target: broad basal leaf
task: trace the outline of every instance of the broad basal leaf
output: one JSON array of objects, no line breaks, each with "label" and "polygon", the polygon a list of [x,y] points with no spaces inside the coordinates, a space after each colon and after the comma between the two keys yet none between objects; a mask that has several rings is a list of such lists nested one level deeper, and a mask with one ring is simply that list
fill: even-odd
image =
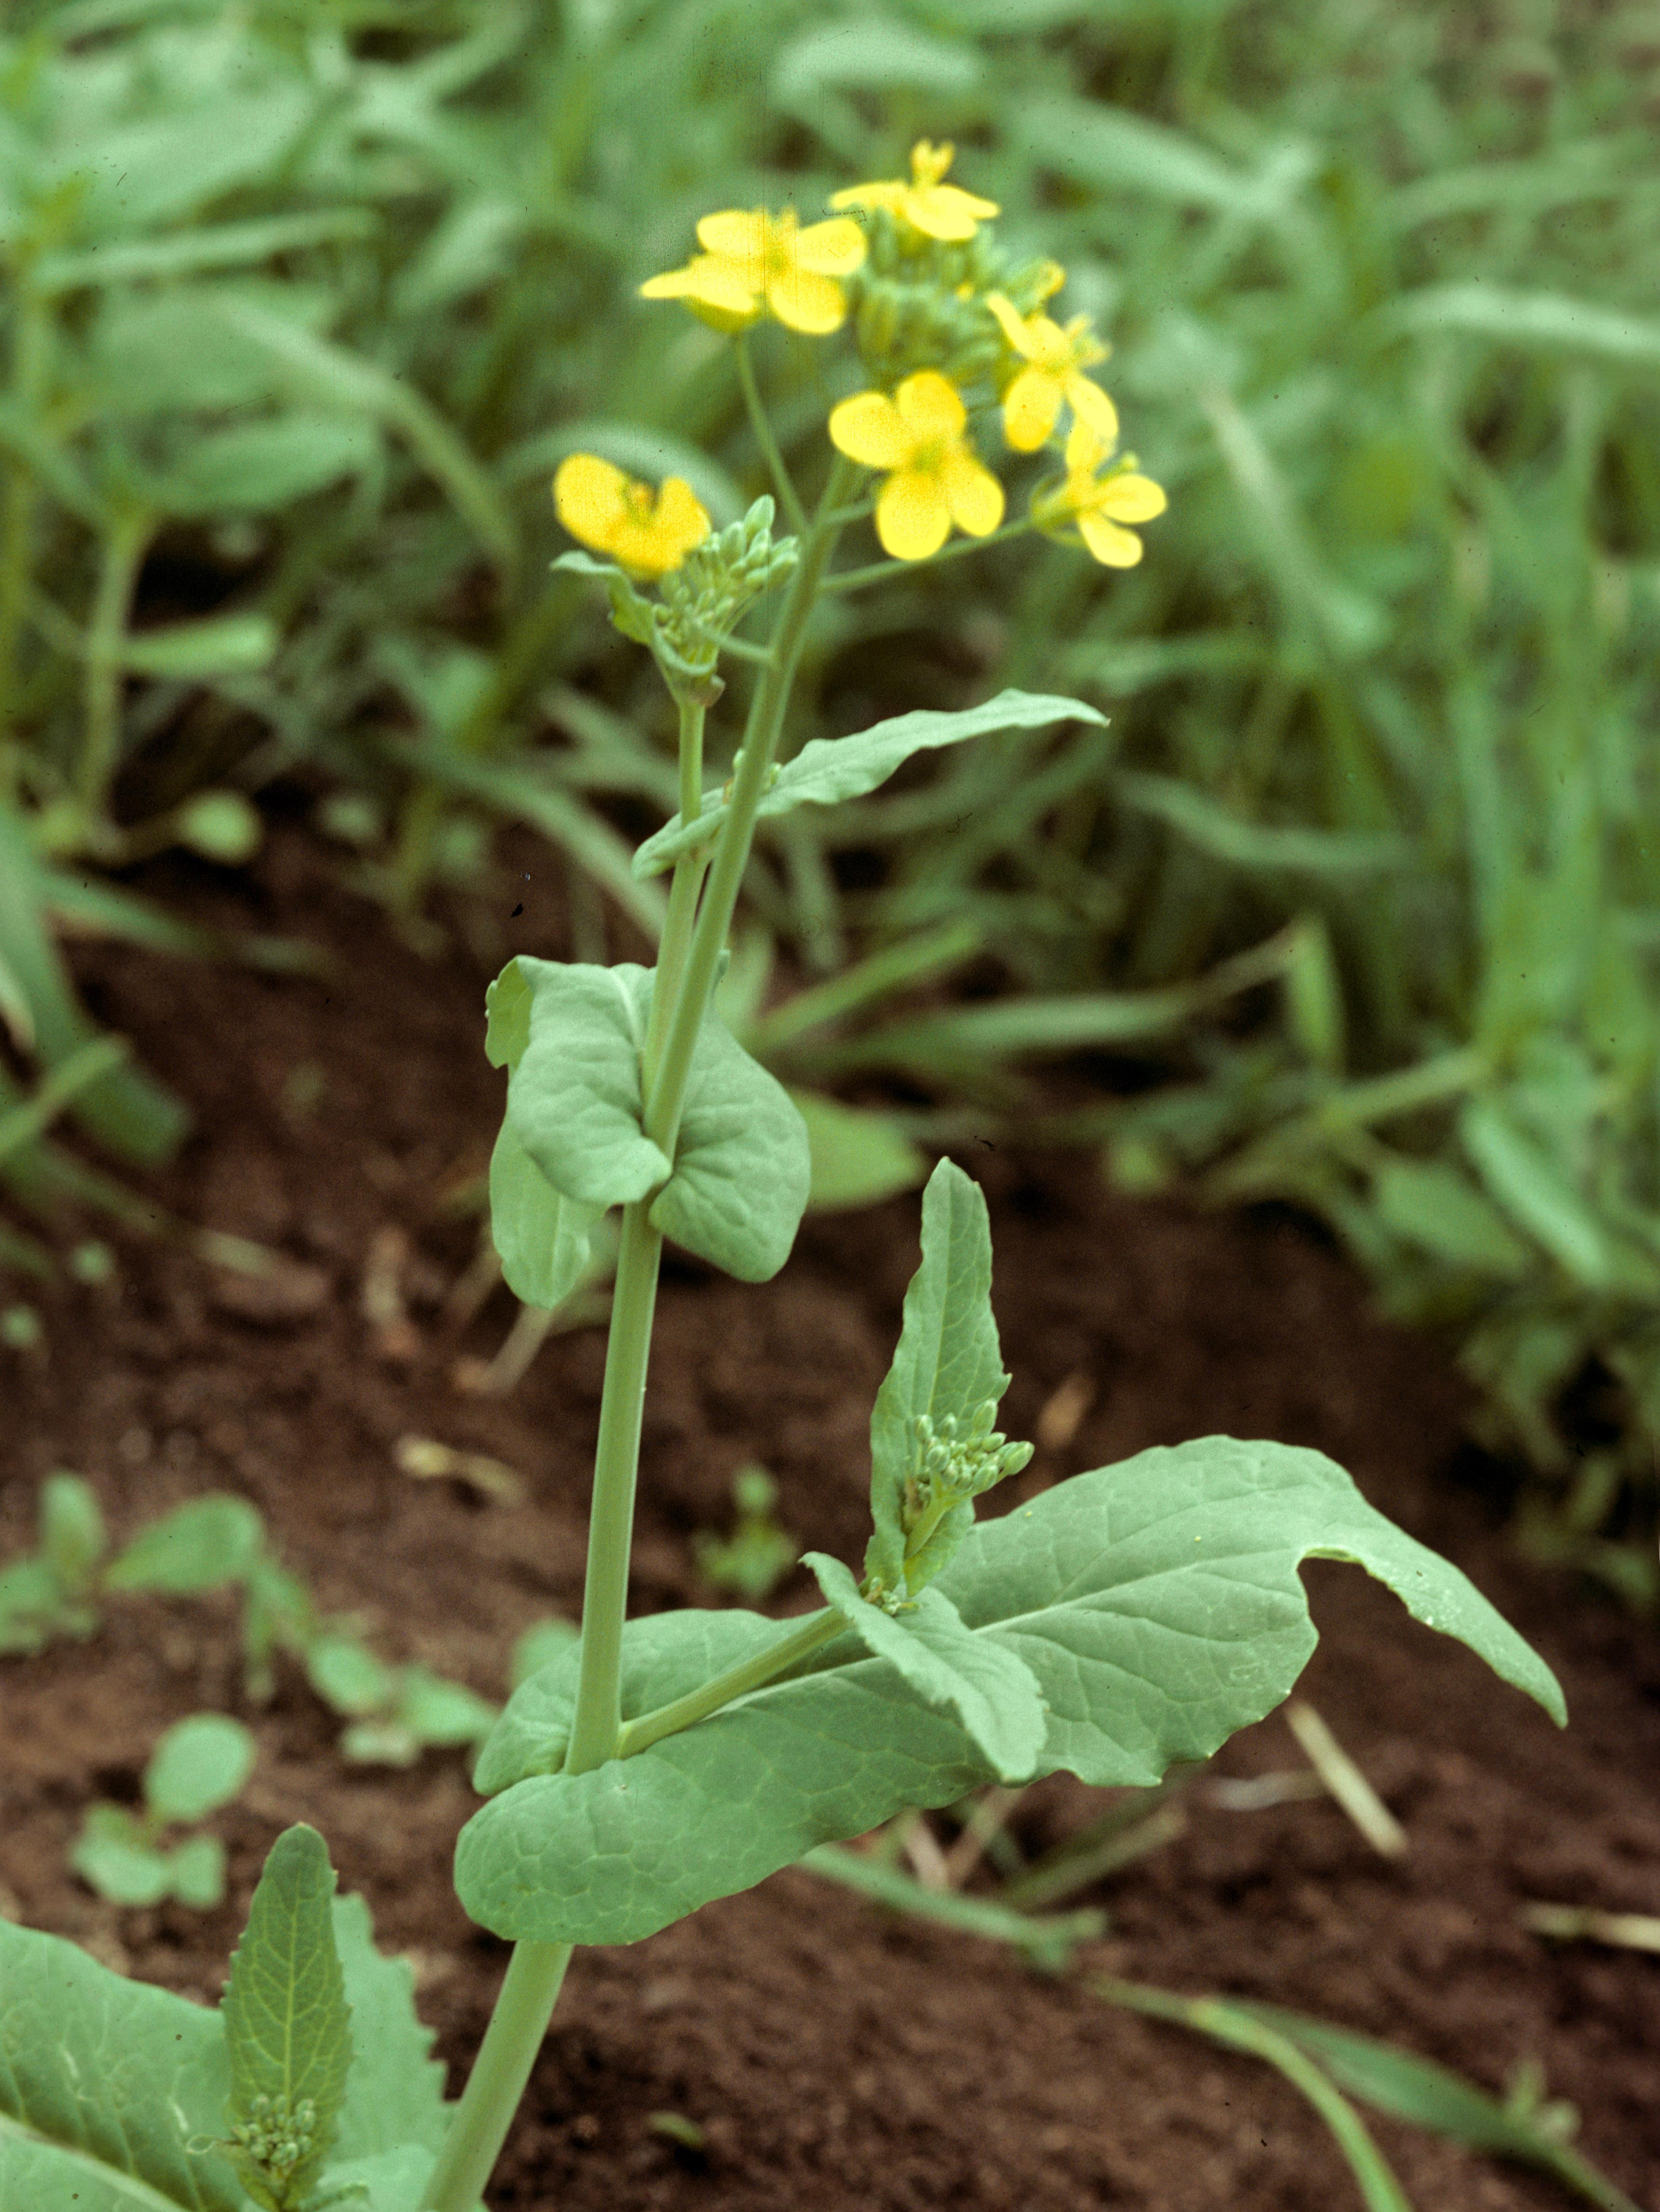
[{"label": "broad basal leaf", "polygon": [[[949,1414],[965,1426],[982,1401],[1000,1399],[1011,1378],[1003,1369],[990,1299],[992,1252],[987,1208],[979,1187],[953,1163],[942,1158],[928,1181],[922,1204],[921,1262],[905,1294],[901,1337],[888,1375],[879,1390],[872,1416],[872,1507],[875,1529],[865,1565],[891,1591],[901,1586],[906,1542],[900,1521],[904,1486],[916,1462],[914,1423],[920,1414],[936,1421]],[[933,1550],[947,1557],[973,1519],[966,1504],[942,1523]],[[911,1586],[918,1588],[936,1559],[925,1557]]]},{"label": "broad basal leaf", "polygon": [[1297,1569],[1305,1557],[1349,1560],[1392,1588],[1415,1619],[1462,1641],[1565,1725],[1563,1694],[1552,1671],[1455,1566],[1399,1528],[1365,1501],[1344,1470],[1314,1449],[1218,1437],[1145,1451],[1117,1466],[1074,1476],[1000,1519],[978,1524],[939,1580],[970,1628],[990,1632],[1027,1662],[1050,1710],[1041,1772],[1064,1766],[1094,1785],[1152,1785],[1172,1762],[1206,1759],[1236,1731],[1273,1711],[1289,1692],[1317,1640]]},{"label": "broad basal leaf", "polygon": [[263,1539],[263,1522],[256,1508],[248,1500],[231,1493],[211,1493],[177,1507],[141,1531],[109,1566],[103,1577],[105,1588],[126,1590],[149,1589],[173,1595],[192,1595],[240,1579],[252,1565]]},{"label": "broad basal leaf", "polygon": [[[1048,1735],[1022,1780],[1067,1767],[1091,1784],[1152,1786],[1175,1762],[1198,1762],[1284,1701],[1316,1641],[1297,1568],[1306,1556],[1349,1559],[1390,1585],[1417,1619],[1460,1639],[1562,1721],[1562,1693],[1549,1669],[1456,1569],[1376,1513],[1334,1462],[1307,1449],[1213,1437],[1074,1478],[969,1535],[936,1585],[970,1635],[1021,1658],[1048,1706]],[[476,1780],[497,1794],[463,1830],[455,1862],[458,1893],[471,1917],[505,1937],[599,1943],[637,1941],[712,1899],[746,1888],[813,1846],[862,1833],[903,1808],[949,1803],[996,1771],[965,1729],[925,1698],[891,1658],[860,1657],[850,1635],[782,1677],[635,1756],[572,1777],[560,1772],[576,1672],[575,1650],[520,1686],[485,1747]],[[781,1630],[750,1614],[668,1613],[629,1625],[624,1638],[624,1714],[634,1718],[763,1650]]]},{"label": "broad basal leaf", "polygon": [[968,1629],[952,1605],[934,1588],[927,1588],[896,1616],[864,1600],[850,1571],[841,1561],[811,1551],[802,1557],[828,1601],[872,1654],[891,1662],[909,1686],[931,1706],[952,1710],[1002,1782],[1022,1780],[1032,1771],[1044,1741],[1048,1722],[1036,1678],[1012,1650]]},{"label": "broad basal leaf", "polygon": [[[1014,727],[1040,727],[1071,719],[1105,726],[1107,717],[1077,700],[1010,690],[979,707],[957,712],[919,710],[889,719],[862,732],[836,739],[811,739],[794,759],[781,765],[775,782],[759,801],[759,816],[773,817],[806,804],[826,805],[868,793],[884,782],[905,760],[920,751],[953,744],[976,736]],[[684,825],[679,813],[638,848],[633,865],[635,876],[647,877],[669,867],[683,854],[715,836],[729,809],[718,787],[705,796],[703,810],[693,823]]]},{"label": "broad basal leaf", "polygon": [[[212,2142],[222,2135],[229,2075],[219,2014],[163,1990],[118,1976],[66,1940],[0,1920],[0,2203],[29,2212],[135,2212],[137,2207],[179,2206],[191,2212],[243,2212],[246,2202],[228,2156]],[[185,2146],[192,2138],[209,2146],[192,2154]]]},{"label": "broad basal leaf", "polygon": [[[714,1898],[745,1890],[819,1843],[861,1834],[903,1807],[948,1804],[994,1777],[992,1768],[954,1719],[920,1699],[887,1662],[866,1659],[767,1687],[642,1753],[575,1776],[544,1772],[503,1788],[465,1827],[458,1842],[454,1881],[463,1905],[475,1920],[502,1936],[590,1943],[637,1942]],[[624,1637],[624,1717],[650,1710],[781,1638],[781,1625],[734,1612],[660,1614],[630,1625]],[[556,1710],[543,1745],[545,1758],[562,1757],[570,1662],[558,1661],[518,1691],[479,1762],[479,1786],[493,1779],[516,1707],[520,1727],[537,1702]],[[649,1632],[652,1663],[636,1671],[642,1631]]]},{"label": "broad basal leaf", "polygon": [[239,2143],[238,2163],[251,2192],[265,2203],[281,2206],[299,2202],[319,2172],[335,2137],[352,2057],[350,2014],[334,1940],[331,1906],[336,1880],[322,1837],[305,1824],[295,1824],[273,1844],[251,1904],[248,1923],[235,1952],[221,2010],[232,2083],[227,2112]]}]

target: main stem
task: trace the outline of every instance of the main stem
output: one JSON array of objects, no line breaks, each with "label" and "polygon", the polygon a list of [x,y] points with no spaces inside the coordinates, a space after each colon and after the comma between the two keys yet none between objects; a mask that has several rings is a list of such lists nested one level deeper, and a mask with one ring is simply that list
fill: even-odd
[{"label": "main stem", "polygon": [[[748,720],[742,763],[700,909],[696,898],[706,861],[687,856],[677,865],[659,961],[643,1069],[646,1131],[672,1159],[696,1040],[731,919],[808,618],[841,525],[831,519],[857,474],[838,454],[795,568]],[[578,1686],[564,1772],[590,1771],[617,1754],[621,1730],[620,1676],[638,1453],[662,1237],[648,1221],[653,1194],[623,1209],[595,1461]],[[492,2017],[423,2200],[423,2212],[474,2212],[528,2081],[574,1947],[522,1941],[516,1945]],[[690,819],[701,807],[702,708],[681,707],[682,815]]]}]

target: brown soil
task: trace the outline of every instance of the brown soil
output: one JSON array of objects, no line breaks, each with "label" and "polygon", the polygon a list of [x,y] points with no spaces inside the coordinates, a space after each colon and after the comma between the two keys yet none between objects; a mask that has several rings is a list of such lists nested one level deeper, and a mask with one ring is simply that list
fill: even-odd
[{"label": "brown soil", "polygon": [[[1306,1576],[1323,1642],[1300,1686],[1407,1827],[1409,1852],[1381,1858],[1329,1797],[1233,1811],[1195,1785],[1185,1833],[1076,1901],[1105,1905],[1111,1929],[1082,1963],[1188,1993],[1234,1992],[1296,2007],[1442,2060],[1494,2093],[1527,2057],[1582,2114],[1578,2148],[1644,2206],[1660,2206],[1660,1960],[1633,1950],[1547,1942],[1520,1923],[1523,1899],[1660,1911],[1660,1639],[1593,1590],[1509,1557],[1496,1479],[1461,1447],[1462,1388],[1421,1342],[1372,1319],[1355,1275],[1300,1224],[1269,1216],[1212,1218],[1107,1194],[1080,1158],[1020,1161],[976,1145],[961,1155],[989,1192],[1012,1433],[1030,1435],[1058,1386],[1081,1373],[1096,1394],[1070,1445],[1039,1455],[1025,1486],[1213,1431],[1318,1445],[1349,1468],[1370,1499],[1462,1565],[1559,1671],[1572,1712],[1566,1733],[1353,1569],[1315,1564]],[[604,1339],[593,1328],[552,1340],[506,1401],[458,1391],[453,1363],[499,1344],[513,1312],[502,1290],[462,1331],[441,1304],[473,1252],[476,1224],[444,1212],[443,1194],[488,1157],[502,1086],[482,1055],[482,982],[506,952],[563,950],[559,879],[539,847],[508,841],[503,873],[447,953],[420,959],[293,827],[279,830],[251,884],[167,862],[146,884],[203,918],[314,938],[337,956],[326,982],[195,967],[100,945],[76,956],[88,1002],[193,1104],[200,1130],[175,1168],[143,1185],[179,1214],[283,1248],[303,1270],[264,1294],[174,1245],[120,1238],[119,1285],[48,1296],[49,1357],[12,1362],[0,1459],[0,1558],[28,1541],[38,1479],[64,1465],[93,1480],[119,1538],[173,1503],[216,1486],[247,1494],[325,1607],[367,1615],[388,1658],[417,1658],[499,1698],[512,1637],[550,1609],[575,1613]],[[945,2203],[1035,2211],[1302,2212],[1359,2203],[1355,2184],[1311,2109],[1270,2069],[1031,1972],[994,1944],[892,1918],[794,1869],[637,1948],[580,1953],[490,2197],[496,2207],[897,2212]],[[333,1749],[338,1726],[289,1664],[263,1711],[243,1701],[230,1601],[117,1599],[96,1641],[1,1663],[4,1908],[193,1998],[215,1998],[264,1853],[281,1826],[305,1818],[326,1835],[344,1887],[366,1893],[383,1946],[414,1955],[421,2002],[458,2088],[502,1970],[504,1947],[466,1922],[448,1884],[453,1837],[474,1805],[463,1753],[430,1753],[410,1770],[348,1766]],[[673,1260],[662,1291],[646,1435],[635,1606],[715,1601],[693,1569],[692,1532],[727,1523],[732,1472],[757,1457],[780,1478],[781,1519],[806,1547],[856,1556],[866,1532],[866,1424],[917,1249],[915,1197],[852,1216],[811,1218],[778,1281],[751,1289]],[[65,1871],[65,1850],[91,1798],[133,1794],[148,1745],[173,1717],[207,1706],[242,1713],[261,1744],[247,1795],[214,1823],[230,1847],[232,1895],[218,1912],[111,1908]],[[1420,2212],[1559,2206],[1559,2186],[1378,2118],[1370,2123]],[[397,1471],[392,1445],[407,1432],[489,1453],[526,1473],[531,1502],[512,1507]],[[410,1327],[380,1330],[362,1315],[362,1280],[378,1231],[404,1228]],[[1022,1801],[1012,1833],[1031,1855],[1110,1802],[1059,1778]],[[1271,1717],[1225,1749],[1212,1771],[1235,1778],[1304,1765],[1284,1718]],[[706,2131],[699,2156],[648,2124],[667,2110]],[[776,1611],[807,1602],[804,1577],[777,1592]]]}]

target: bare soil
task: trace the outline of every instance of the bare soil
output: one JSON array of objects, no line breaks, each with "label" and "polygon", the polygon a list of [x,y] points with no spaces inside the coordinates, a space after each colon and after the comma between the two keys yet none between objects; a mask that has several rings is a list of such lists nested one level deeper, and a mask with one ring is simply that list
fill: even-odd
[{"label": "bare soil", "polygon": [[[1361,1282],[1310,1229],[1276,1214],[1213,1218],[1109,1194],[1081,1156],[1016,1157],[972,1143],[958,1155],[989,1194],[1012,1434],[1031,1436],[1063,1384],[1090,1401],[1069,1443],[1042,1451],[1015,1494],[1162,1443],[1221,1431],[1316,1445],[1344,1463],[1377,1506],[1459,1564],[1558,1670],[1572,1713],[1566,1733],[1459,1646],[1428,1632],[1356,1569],[1315,1563],[1306,1573],[1322,1644],[1299,1686],[1406,1828],[1409,1850],[1385,1859],[1325,1796],[1242,1812],[1193,1786],[1183,1833],[1076,1899],[1105,1906],[1110,1930],[1079,1963],[1189,1994],[1235,1993],[1294,2007],[1438,2059],[1495,2094],[1526,2058],[1580,2112],[1579,2149],[1645,2207],[1660,2207],[1660,1957],[1529,1932],[1525,1900],[1660,1911],[1660,1636],[1569,1576],[1518,1563],[1502,1540],[1506,1478],[1461,1442],[1464,1388],[1430,1346],[1371,1316]],[[101,945],[76,949],[88,1003],[192,1103],[198,1131],[173,1169],[133,1183],[176,1215],[279,1247],[294,1265],[273,1286],[216,1270],[179,1244],[120,1236],[117,1282],[49,1293],[45,1360],[5,1357],[0,1558],[29,1541],[38,1480],[60,1465],[92,1480],[119,1539],[179,1500],[218,1487],[247,1495],[325,1608],[363,1614],[388,1659],[418,1659],[499,1699],[513,1637],[549,1611],[577,1612],[604,1335],[592,1327],[551,1339],[512,1396],[491,1401],[456,1387],[456,1362],[493,1351],[514,1313],[502,1289],[463,1324],[444,1303],[474,1254],[478,1224],[450,1203],[493,1142],[502,1085],[483,1056],[483,985],[508,952],[565,951],[561,878],[541,847],[508,839],[489,895],[454,910],[448,950],[417,956],[297,825],[283,823],[248,877],[170,860],[138,879],[200,919],[309,938],[334,955],[325,981],[196,966]],[[795,1869],[638,1947],[580,1953],[490,2197],[502,2212],[721,2206],[728,2212],[909,2212],[939,2204],[1035,2212],[1327,2212],[1360,2200],[1312,2110],[1268,2066],[1122,2010],[986,1942],[894,1918]],[[96,1639],[0,1663],[0,1906],[143,1978],[214,2002],[265,1851],[287,1823],[314,1822],[388,1949],[408,1953],[455,2093],[486,2021],[506,1948],[468,1923],[449,1887],[453,1838],[474,1806],[465,1752],[431,1752],[406,1771],[345,1764],[336,1721],[287,1662],[268,1706],[243,1699],[232,1601],[115,1599]],[[729,1525],[732,1473],[754,1458],[779,1478],[780,1516],[801,1545],[857,1557],[866,1529],[866,1422],[917,1252],[915,1198],[809,1220],[776,1283],[748,1288],[672,1256],[662,1290],[646,1431],[634,1607],[721,1602],[697,1577],[693,1532]],[[216,1912],[112,1908],[66,1871],[66,1850],[92,1798],[134,1797],[149,1745],[173,1718],[207,1707],[241,1714],[261,1746],[247,1794],[214,1823],[229,1846],[231,1893]],[[1517,2212],[1570,2203],[1557,2184],[1377,2117],[1372,2128],[1420,2212]],[[493,1455],[526,1477],[521,1504],[399,1472],[392,1447],[409,1433]],[[1010,1833],[1030,1856],[1097,1815],[1115,1796],[1055,1779],[1021,1800]],[[1306,1764],[1283,1717],[1236,1737],[1210,1773],[1239,1778]],[[364,1275],[395,1276],[405,1314],[365,1315]],[[704,2130],[699,2154],[649,2124],[667,2111]],[[811,1596],[799,1572],[770,1602],[788,1613]]]}]

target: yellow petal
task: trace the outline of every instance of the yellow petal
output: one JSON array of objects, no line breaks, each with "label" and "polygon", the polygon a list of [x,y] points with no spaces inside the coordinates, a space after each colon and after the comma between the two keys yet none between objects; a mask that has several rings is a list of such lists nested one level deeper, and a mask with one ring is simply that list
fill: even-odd
[{"label": "yellow petal", "polygon": [[1011,447],[1020,452],[1034,452],[1044,444],[1054,427],[1060,410],[1061,392],[1054,379],[1036,368],[1023,369],[1008,388],[1003,398],[1005,436]]},{"label": "yellow petal", "polygon": [[767,284],[767,301],[776,319],[794,330],[820,336],[838,330],[847,315],[846,296],[840,284],[828,276],[811,273],[798,267],[769,274]]},{"label": "yellow petal", "polygon": [[795,241],[797,266],[811,273],[832,277],[849,276],[860,267],[866,254],[866,241],[861,226],[848,216],[817,222],[800,231]]},{"label": "yellow petal", "polygon": [[974,238],[979,220],[993,218],[1000,212],[999,205],[948,185],[933,185],[907,193],[901,211],[914,228],[942,242],[963,242]]},{"label": "yellow petal", "polygon": [[966,410],[955,387],[937,370],[921,370],[905,379],[897,387],[893,399],[911,440],[959,434],[966,420]]},{"label": "yellow petal", "polygon": [[962,530],[972,536],[983,537],[996,530],[1006,511],[1003,484],[965,449],[960,447],[947,456],[942,470],[952,518]]},{"label": "yellow petal", "polygon": [[757,272],[767,251],[769,224],[766,210],[718,211],[702,217],[696,225],[698,240],[707,252],[754,264]]},{"label": "yellow petal", "polygon": [[1002,295],[994,292],[986,295],[986,304],[1000,323],[1008,343],[1025,358],[1031,358],[1032,349],[1025,323],[1012,303]]},{"label": "yellow petal", "polygon": [[841,189],[829,198],[828,205],[836,210],[854,206],[882,206],[895,213],[900,212],[911,188],[899,181],[878,181]]},{"label": "yellow petal", "polygon": [[910,157],[913,185],[920,190],[937,184],[951,165],[955,153],[954,142],[941,142],[937,145],[925,139],[919,139],[911,148]]},{"label": "yellow petal", "polygon": [[1078,517],[1078,526],[1093,558],[1105,565],[1125,568],[1137,565],[1143,556],[1142,541],[1133,533],[1097,514],[1084,514]]},{"label": "yellow petal", "polygon": [[559,520],[570,534],[598,550],[610,550],[613,532],[626,512],[625,495],[629,480],[621,470],[595,456],[577,453],[563,459],[553,480],[553,495]]},{"label": "yellow petal", "polygon": [[936,474],[902,470],[887,477],[878,500],[874,520],[879,539],[891,557],[912,561],[926,559],[939,550],[950,532],[950,507],[945,487]]},{"label": "yellow petal", "polygon": [[1082,416],[1078,414],[1068,434],[1065,451],[1065,463],[1069,476],[1080,474],[1089,476],[1107,459],[1112,448],[1112,441],[1103,442]]},{"label": "yellow petal", "polygon": [[756,295],[758,286],[746,283],[738,264],[726,256],[698,255],[684,268],[648,279],[640,288],[641,295],[648,298],[685,298],[749,322],[757,319],[761,308]]},{"label": "yellow petal", "polygon": [[655,517],[656,526],[665,539],[678,544],[682,555],[710,534],[712,525],[710,517],[684,478],[671,476],[663,481],[658,497]]},{"label": "yellow petal", "polygon": [[866,466],[889,470],[900,468],[909,453],[912,439],[891,397],[875,391],[867,391],[842,402],[832,410],[827,424],[832,443],[846,456]]},{"label": "yellow petal", "polygon": [[1076,417],[1089,427],[1108,452],[1116,443],[1119,433],[1119,422],[1115,406],[1109,396],[1098,385],[1080,375],[1071,376],[1065,384],[1065,393]]},{"label": "yellow petal", "polygon": [[1163,488],[1152,479],[1138,474],[1128,473],[1109,480],[1102,488],[1096,503],[1096,511],[1122,523],[1144,523],[1165,512],[1169,502]]}]

